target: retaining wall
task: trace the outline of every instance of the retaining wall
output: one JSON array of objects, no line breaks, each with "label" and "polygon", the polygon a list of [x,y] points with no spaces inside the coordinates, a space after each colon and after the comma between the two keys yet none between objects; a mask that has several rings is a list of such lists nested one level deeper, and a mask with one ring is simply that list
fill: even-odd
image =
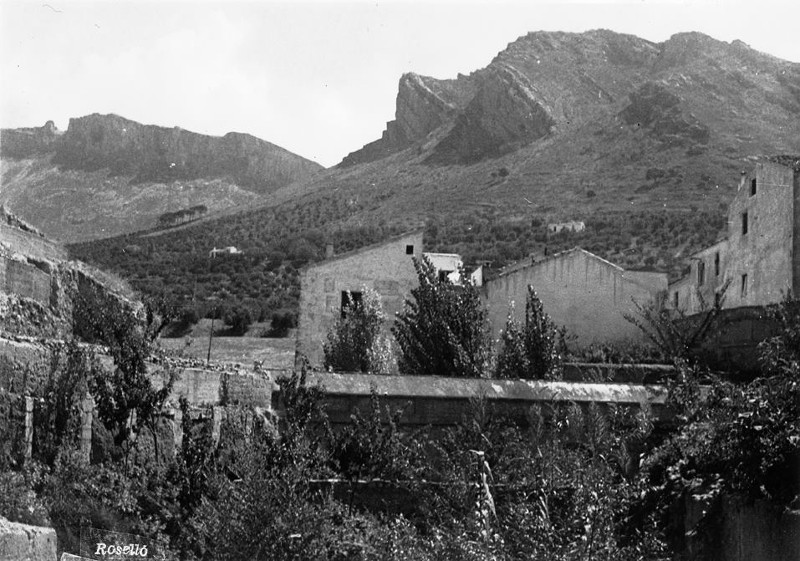
[{"label": "retaining wall", "polygon": [[55,561],[57,557],[57,542],[55,529],[50,528],[34,526],[9,521],[0,516],[0,561]]}]

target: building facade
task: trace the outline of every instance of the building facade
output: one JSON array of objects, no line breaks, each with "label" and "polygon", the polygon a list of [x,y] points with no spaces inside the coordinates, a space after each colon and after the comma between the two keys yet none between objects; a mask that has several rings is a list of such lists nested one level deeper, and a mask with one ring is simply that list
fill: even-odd
[{"label": "building facade", "polygon": [[781,301],[787,293],[800,294],[800,176],[800,160],[782,159],[760,162],[748,173],[742,173],[736,194],[728,209],[727,232],[725,239],[693,256],[689,275],[669,286],[668,306],[680,309],[690,314],[699,312],[713,304],[715,298],[722,298],[722,308],[768,305]]},{"label": "building facade", "polygon": [[[335,256],[301,270],[300,278],[301,284],[296,353],[306,357],[312,366],[319,367],[324,363],[323,342],[348,299],[352,297],[358,298],[365,287],[373,289],[380,295],[386,317],[391,318],[402,309],[405,299],[417,284],[417,278],[412,259],[422,257],[423,234],[420,230],[393,238],[383,243]],[[388,334],[391,324],[384,326]]]},{"label": "building facade", "polygon": [[512,301],[515,318],[521,319],[524,315],[528,285],[532,286],[541,300],[545,311],[557,325],[566,327],[569,333],[576,337],[575,343],[580,347],[595,343],[608,343],[642,339],[642,332],[625,318],[625,314],[635,314],[636,308],[635,301],[643,305],[662,294],[667,289],[667,276],[663,273],[628,271],[580,248],[575,248],[538,261],[530,260],[516,267],[512,266],[496,278],[485,281],[484,290],[493,337],[497,338],[505,327]]}]

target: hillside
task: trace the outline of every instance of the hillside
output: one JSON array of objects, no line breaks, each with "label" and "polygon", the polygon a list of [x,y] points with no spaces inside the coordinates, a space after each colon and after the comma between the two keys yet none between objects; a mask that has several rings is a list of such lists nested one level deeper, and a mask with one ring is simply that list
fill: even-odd
[{"label": "hillside", "polygon": [[[379,139],[346,157],[337,167],[278,189],[257,207],[160,234],[113,239],[72,248],[78,255],[115,269],[149,290],[168,290],[182,298],[220,296],[236,300],[273,298],[267,307],[292,306],[297,292],[296,268],[322,257],[326,241],[349,248],[425,223],[427,249],[462,252],[469,262],[491,261],[496,268],[528,254],[580,245],[625,267],[658,269],[679,277],[689,254],[714,242],[724,225],[724,213],[741,173],[761,155],[800,152],[800,66],[753,50],[739,42],[725,43],[697,33],[679,34],[660,44],[605,30],[579,34],[539,32],[523,36],[497,55],[488,67],[447,81],[408,73],[400,78],[395,117]],[[225,243],[244,249],[248,259],[222,264],[208,262],[207,250]],[[546,223],[563,220],[584,220],[588,229],[579,235],[548,236]],[[137,258],[126,246],[142,248]]]},{"label": "hillside", "polygon": [[608,31],[593,31],[582,34],[535,32],[514,41],[485,68],[450,81],[408,74],[400,79],[395,120],[388,124],[382,138],[347,156],[336,169],[275,193],[280,201],[311,193],[321,196],[355,197],[374,208],[376,219],[411,214],[423,217],[488,206],[512,215],[541,214],[554,219],[586,218],[596,212],[651,209],[688,210],[694,207],[713,210],[728,201],[738,175],[752,157],[764,154],[795,153],[800,146],[800,66],[754,51],[741,42],[728,44],[697,33],[679,34],[660,44]]},{"label": "hillside", "polygon": [[253,204],[280,188],[319,172],[322,167],[270,143],[245,134],[230,133],[222,137],[207,136],[179,129],[145,125],[114,115],[94,115],[72,119],[66,132],[57,131],[50,121],[42,128],[7,129],[0,132],[0,153],[2,157],[0,201],[50,236],[63,241],[78,241],[152,228],[161,215],[200,206],[211,212],[236,206]]}]

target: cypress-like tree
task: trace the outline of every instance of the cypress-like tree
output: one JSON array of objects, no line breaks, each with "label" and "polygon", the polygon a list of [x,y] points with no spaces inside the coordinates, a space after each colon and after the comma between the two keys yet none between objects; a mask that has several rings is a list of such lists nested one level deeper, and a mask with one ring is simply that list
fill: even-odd
[{"label": "cypress-like tree", "polygon": [[439,279],[435,268],[426,257],[421,260],[413,259],[419,283],[406,300],[403,311],[398,314],[393,331],[400,350],[398,365],[401,374],[414,375],[435,375],[461,377],[487,377],[491,351],[491,345],[486,310],[481,300],[478,288],[462,274],[463,283],[456,285],[445,279]]},{"label": "cypress-like tree", "polygon": [[564,338],[563,330],[559,330],[548,314],[544,312],[543,306],[534,289],[529,284],[526,300],[525,316],[523,325],[513,318],[513,310],[509,312],[506,327],[501,336],[501,347],[498,358],[496,374],[498,378],[553,379],[560,378],[561,354]]},{"label": "cypress-like tree", "polygon": [[391,350],[388,338],[381,335],[381,329],[385,318],[380,297],[376,291],[365,287],[362,291],[362,297],[360,302],[351,297],[345,307],[343,316],[338,318],[330,331],[323,346],[325,367],[330,370],[353,372],[386,372],[392,369]]}]

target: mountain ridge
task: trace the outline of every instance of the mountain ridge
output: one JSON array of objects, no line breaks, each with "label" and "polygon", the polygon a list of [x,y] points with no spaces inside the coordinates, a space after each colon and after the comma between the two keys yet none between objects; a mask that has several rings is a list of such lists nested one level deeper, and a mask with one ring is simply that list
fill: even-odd
[{"label": "mountain ridge", "polygon": [[323,166],[248,134],[231,132],[221,137],[199,134],[176,127],[171,128],[142,124],[114,114],[95,114],[71,119],[67,131],[58,131],[51,120],[39,127],[0,130],[0,151],[3,181],[0,187],[0,201],[56,239],[71,241],[101,237],[151,228],[162,214],[201,205],[213,211],[240,205],[251,205],[289,183],[307,178],[323,170]]}]

